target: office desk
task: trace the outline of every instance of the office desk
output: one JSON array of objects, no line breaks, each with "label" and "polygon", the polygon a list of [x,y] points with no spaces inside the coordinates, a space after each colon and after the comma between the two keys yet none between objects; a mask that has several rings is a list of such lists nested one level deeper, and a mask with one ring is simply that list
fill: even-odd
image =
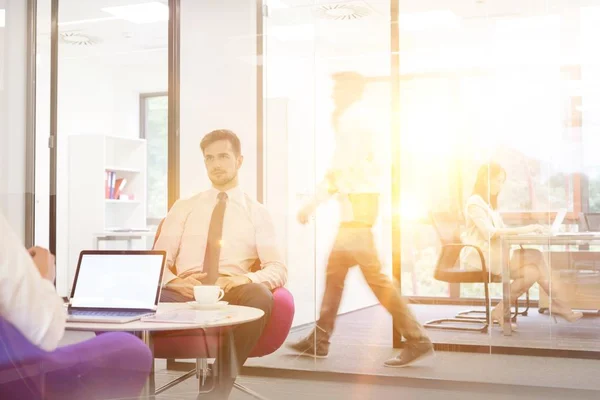
[{"label": "office desk", "polygon": [[[149,348],[153,354],[154,351],[152,337],[153,332],[163,331],[222,328],[243,324],[257,320],[265,314],[262,310],[250,307],[229,305],[220,310],[225,311],[231,311],[232,317],[208,323],[191,324],[193,323],[172,323],[135,321],[123,324],[111,323],[73,322],[67,322],[66,329],[72,331],[103,332],[128,332],[136,334]],[[141,398],[147,398],[155,395],[154,372],[154,362],[151,371],[151,372],[145,384]],[[160,303],[158,309],[157,313],[165,312],[184,309],[191,309],[190,306],[184,303]],[[195,311],[201,313],[204,311]],[[221,351],[218,347],[217,351]]]},{"label": "office desk", "polygon": [[540,235],[536,234],[526,235],[509,235],[501,237],[501,253],[502,275],[502,290],[503,294],[502,298],[504,309],[504,324],[503,333],[506,337],[512,335],[511,322],[511,313],[510,284],[511,280],[510,275],[510,251],[512,246],[523,245],[553,246],[558,245],[577,245],[592,244],[595,242],[600,243],[600,232],[590,232],[588,233],[562,233],[558,235]]}]

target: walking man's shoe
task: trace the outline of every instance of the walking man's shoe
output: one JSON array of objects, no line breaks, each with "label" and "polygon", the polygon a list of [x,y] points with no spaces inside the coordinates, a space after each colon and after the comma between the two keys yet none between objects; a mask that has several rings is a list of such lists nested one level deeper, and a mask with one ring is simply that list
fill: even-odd
[{"label": "walking man's shoe", "polygon": [[317,358],[327,358],[330,344],[328,340],[324,338],[317,334],[316,335],[314,331],[306,337],[297,342],[293,343],[288,343],[286,347],[303,356],[307,356]]},{"label": "walking man's shoe", "polygon": [[415,343],[407,343],[401,353],[397,357],[387,360],[384,364],[386,367],[399,368],[413,365],[418,362],[422,361],[435,355],[433,346],[431,342],[419,342]]}]

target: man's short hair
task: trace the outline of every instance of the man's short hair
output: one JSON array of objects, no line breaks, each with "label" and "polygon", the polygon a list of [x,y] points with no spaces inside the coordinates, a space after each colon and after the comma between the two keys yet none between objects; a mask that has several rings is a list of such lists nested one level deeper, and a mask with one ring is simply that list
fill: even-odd
[{"label": "man's short hair", "polygon": [[367,78],[359,73],[351,71],[343,71],[332,74],[332,78],[334,83],[337,87],[337,89],[349,94],[353,94],[356,96],[362,96],[366,88],[367,84]]},{"label": "man's short hair", "polygon": [[241,143],[237,135],[233,131],[225,129],[219,129],[211,132],[205,135],[201,141],[200,148],[204,154],[206,148],[213,143],[222,140],[226,140],[230,142],[233,150],[235,154],[239,156],[241,153]]},{"label": "man's short hair", "polygon": [[351,71],[340,71],[332,74],[332,80],[339,82],[344,82],[344,83],[348,82],[366,84],[366,77],[361,74],[357,72]]}]

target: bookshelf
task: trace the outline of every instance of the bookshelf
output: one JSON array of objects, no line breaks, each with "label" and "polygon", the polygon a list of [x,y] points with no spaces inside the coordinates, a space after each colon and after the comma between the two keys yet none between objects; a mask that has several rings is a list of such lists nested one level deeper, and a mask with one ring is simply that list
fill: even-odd
[{"label": "bookshelf", "polygon": [[[69,223],[69,258],[68,263],[70,284],[73,279],[80,251],[84,249],[94,249],[96,235],[116,229],[145,229],[147,204],[146,195],[146,173],[147,169],[146,152],[146,143],[144,139],[102,135],[70,135],[68,144],[69,164],[68,168],[69,174]],[[130,196],[126,199],[106,198],[106,171],[114,173],[116,179],[127,179],[121,194]]]}]

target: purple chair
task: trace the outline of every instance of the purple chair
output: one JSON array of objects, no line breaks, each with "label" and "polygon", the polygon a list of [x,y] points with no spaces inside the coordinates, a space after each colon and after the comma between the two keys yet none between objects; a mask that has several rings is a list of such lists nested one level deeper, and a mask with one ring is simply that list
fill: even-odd
[{"label": "purple chair", "polygon": [[50,399],[93,399],[135,397],[139,395],[151,369],[152,359],[150,350],[136,337],[127,333],[109,333],[85,342],[63,347],[51,352],[47,352],[32,344],[10,323],[0,316],[0,399],[21,399],[25,400]]},{"label": "purple chair", "polygon": [[[217,332],[213,330],[192,330],[188,331],[157,332],[153,334],[154,352],[154,358],[167,359],[167,367],[173,364],[171,360],[178,359],[196,359],[196,367],[179,378],[158,389],[155,393],[159,394],[171,387],[193,376],[199,378],[199,391],[203,392],[205,380],[209,371],[207,358],[215,358],[218,339]],[[290,331],[295,311],[294,299],[291,293],[285,288],[278,288],[273,291],[273,307],[270,318],[259,340],[249,357],[261,357],[271,354],[282,346]],[[265,399],[261,395],[236,382],[233,386],[257,399]],[[154,244],[161,233],[162,220],[157,229]]]}]

